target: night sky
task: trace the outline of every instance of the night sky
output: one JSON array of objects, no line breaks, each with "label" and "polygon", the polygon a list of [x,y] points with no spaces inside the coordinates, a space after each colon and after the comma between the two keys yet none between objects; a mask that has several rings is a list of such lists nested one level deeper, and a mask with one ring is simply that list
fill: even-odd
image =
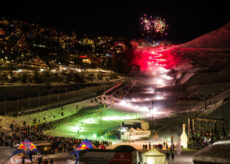
[{"label": "night sky", "polygon": [[32,0],[28,1],[19,0],[16,2],[9,1],[4,4],[4,8],[2,8],[3,4],[1,4],[1,16],[5,16],[7,18],[19,19],[41,24],[47,26],[53,26],[64,31],[75,31],[79,33],[85,33],[91,35],[102,35],[119,36],[133,38],[141,37],[142,29],[139,22],[139,18],[145,13],[154,16],[160,16],[165,18],[169,26],[168,35],[165,39],[176,42],[183,42],[188,41],[224,25],[230,21],[229,6],[226,2],[217,1],[206,3],[179,3],[163,1],[160,3],[157,1],[153,1],[149,2],[144,0],[136,2],[128,1],[109,0],[105,2],[96,1],[77,1],[79,0],[71,1],[67,0],[57,1],[48,1],[50,2]]}]

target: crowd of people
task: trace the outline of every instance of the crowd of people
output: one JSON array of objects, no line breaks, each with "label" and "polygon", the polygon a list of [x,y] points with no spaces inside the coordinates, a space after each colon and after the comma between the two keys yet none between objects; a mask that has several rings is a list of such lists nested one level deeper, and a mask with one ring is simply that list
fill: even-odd
[{"label": "crowd of people", "polygon": [[162,144],[154,145],[156,144],[151,145],[150,141],[149,144],[143,144],[143,150],[148,150],[149,149],[150,151],[151,148],[155,148],[161,151],[163,149],[163,145],[166,149],[168,149],[168,145],[165,144],[168,144],[164,142],[162,146]]},{"label": "crowd of people", "polygon": [[221,137],[221,136],[214,133],[210,133],[209,132],[202,134],[202,135],[198,133],[194,134],[190,136],[189,135],[189,140],[188,147],[192,149],[201,149],[215,142],[215,141],[220,139]]},{"label": "crowd of people", "polygon": [[[15,145],[20,143],[26,139],[30,140],[31,142],[42,141],[46,141],[50,143],[51,144],[51,148],[50,153],[57,153],[64,152],[71,153],[76,147],[82,143],[83,139],[79,139],[70,137],[54,137],[45,135],[44,136],[42,131],[44,127],[40,126],[25,126],[21,128],[19,128],[11,127],[12,132],[5,134],[7,133],[1,133],[0,142],[0,146],[8,146],[12,148],[14,148]],[[103,148],[109,145],[111,143],[107,141],[100,141],[96,140],[94,141],[90,141],[97,147],[103,147]]]}]

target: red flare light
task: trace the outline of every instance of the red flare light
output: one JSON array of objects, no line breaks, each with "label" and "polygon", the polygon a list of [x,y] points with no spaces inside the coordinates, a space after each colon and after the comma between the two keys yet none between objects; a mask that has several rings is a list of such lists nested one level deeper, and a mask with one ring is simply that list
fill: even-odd
[{"label": "red flare light", "polygon": [[135,49],[134,56],[132,63],[133,64],[139,66],[141,71],[149,71],[153,70],[158,67],[162,67],[168,69],[172,68],[179,62],[179,58],[176,55],[173,50],[175,46],[173,45],[168,46],[160,45],[161,46],[153,47],[139,47]]}]

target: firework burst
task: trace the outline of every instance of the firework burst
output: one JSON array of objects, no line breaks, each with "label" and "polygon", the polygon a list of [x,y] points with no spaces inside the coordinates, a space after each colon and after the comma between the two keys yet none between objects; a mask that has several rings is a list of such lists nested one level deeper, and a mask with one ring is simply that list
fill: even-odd
[{"label": "firework burst", "polygon": [[155,33],[158,33],[162,35],[166,35],[168,34],[164,32],[167,30],[168,26],[166,23],[165,19],[163,19],[160,17],[156,17],[154,21],[154,26],[153,26]]},{"label": "firework burst", "polygon": [[145,13],[144,16],[140,18],[140,22],[144,27],[144,31],[148,32],[152,32],[154,28],[154,20],[152,16],[147,16]]},{"label": "firework burst", "polygon": [[160,17],[155,17],[155,18],[151,16],[147,16],[147,14],[143,14],[145,15],[140,18],[140,24],[143,25],[144,29],[144,31],[148,33],[148,34],[153,32],[154,36],[160,34],[161,36],[166,35],[167,35],[166,31],[168,27],[168,25],[166,23],[165,19],[164,19]]}]

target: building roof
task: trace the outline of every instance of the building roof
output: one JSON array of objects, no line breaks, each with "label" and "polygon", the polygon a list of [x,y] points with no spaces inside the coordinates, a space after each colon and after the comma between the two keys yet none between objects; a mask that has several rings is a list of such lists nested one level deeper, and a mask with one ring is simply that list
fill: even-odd
[{"label": "building roof", "polygon": [[209,162],[216,163],[229,164],[230,162],[230,139],[229,137],[222,140],[218,141],[207,147],[201,150],[194,154],[193,159],[193,161]]},{"label": "building roof", "polygon": [[118,146],[112,150],[119,152],[130,152],[135,151],[137,150],[133,147],[128,145],[122,145]]}]

